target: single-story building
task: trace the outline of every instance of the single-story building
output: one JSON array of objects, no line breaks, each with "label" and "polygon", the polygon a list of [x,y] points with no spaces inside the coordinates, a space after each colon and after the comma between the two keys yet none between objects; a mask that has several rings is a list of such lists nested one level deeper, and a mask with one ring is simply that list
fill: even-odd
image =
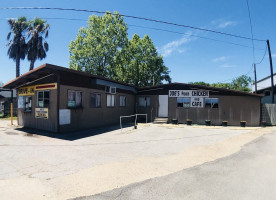
[{"label": "single-story building", "polygon": [[215,125],[221,125],[223,121],[228,121],[228,125],[240,125],[240,121],[246,121],[248,126],[259,126],[260,122],[260,108],[262,95],[225,89],[198,85],[179,83],[173,83],[171,84],[167,84],[145,88],[139,88],[137,95],[137,101],[140,102],[140,100],[144,98],[150,101],[150,105],[145,107],[138,107],[138,113],[146,113],[153,118],[160,117],[168,117],[168,122],[173,119],[177,119],[179,123],[186,123],[188,118],[197,124],[205,124],[205,120],[211,120],[211,123]]},{"label": "single-story building", "polygon": [[11,110],[10,105],[11,107],[11,102],[13,102],[13,116],[16,116],[17,114],[17,109],[16,94],[16,90],[13,90],[13,100],[12,97],[11,91],[5,91],[1,86],[0,88],[0,114],[6,116],[10,115],[11,114]]},{"label": "single-story building", "polygon": [[[272,102],[272,91],[271,80],[271,76],[266,76],[268,77],[263,78],[255,83],[256,82],[252,83],[252,91],[253,93],[262,94],[264,95],[261,100],[261,101],[263,104],[268,103],[276,103],[276,94],[274,94],[274,102]],[[276,77],[276,73],[274,73],[273,76],[274,88],[275,93],[276,91],[276,81],[275,83]],[[257,87],[255,85],[256,83]],[[257,90],[257,91],[254,90],[258,89]]]},{"label": "single-story building", "polygon": [[193,123],[204,124],[205,120],[211,120],[213,124],[220,125],[223,120],[227,120],[229,125],[239,125],[240,121],[247,121],[247,126],[258,126],[260,122],[260,103],[261,95],[218,88],[179,83],[165,84],[153,87],[141,88],[113,80],[74,70],[49,64],[44,64],[3,85],[3,88],[12,89],[17,89],[18,113],[18,124],[27,127],[55,132],[67,132],[109,125],[119,124],[120,116],[132,115],[136,113],[143,114],[147,114],[149,121],[153,121],[156,117],[168,118],[169,123],[174,117],[181,123],[186,123],[186,119],[192,119]]}]

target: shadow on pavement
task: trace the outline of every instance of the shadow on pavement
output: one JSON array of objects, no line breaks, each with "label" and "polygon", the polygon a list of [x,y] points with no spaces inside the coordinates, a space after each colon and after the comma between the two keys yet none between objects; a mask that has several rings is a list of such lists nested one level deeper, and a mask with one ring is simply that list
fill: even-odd
[{"label": "shadow on pavement", "polygon": [[[121,127],[117,125],[115,126],[109,126],[96,128],[85,130],[72,132],[64,133],[58,133],[41,130],[33,129],[24,127],[20,128],[16,128],[15,130],[22,131],[26,133],[27,133],[28,136],[37,135],[45,136],[54,138],[59,139],[65,140],[72,141],[84,138],[106,133],[112,131],[119,130],[120,128]],[[128,127],[131,127],[131,125],[129,125]],[[127,127],[125,126],[123,127],[125,128]]]}]

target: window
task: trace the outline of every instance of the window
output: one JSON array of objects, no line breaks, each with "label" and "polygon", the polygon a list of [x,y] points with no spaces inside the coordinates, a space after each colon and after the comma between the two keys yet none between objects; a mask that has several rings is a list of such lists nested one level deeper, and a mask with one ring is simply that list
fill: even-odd
[{"label": "window", "polygon": [[69,90],[68,93],[68,108],[75,108],[82,107],[82,93],[81,91],[77,91]]},{"label": "window", "polygon": [[93,108],[97,108],[101,107],[101,94],[91,93],[90,96],[90,107]]},{"label": "window", "polygon": [[45,108],[49,107],[49,103],[50,101],[49,96],[50,92],[48,91],[38,91],[37,94],[37,107],[41,108]]},{"label": "window", "polygon": [[190,107],[190,100],[192,99],[188,98],[184,98],[178,97],[177,100],[177,107],[181,107],[188,108]]},{"label": "window", "polygon": [[113,95],[107,94],[107,107],[114,107],[115,105],[115,95]]},{"label": "window", "polygon": [[31,112],[32,110],[32,97],[30,96],[24,96],[24,111]]},{"label": "window", "polygon": [[205,108],[218,108],[219,99],[217,98],[205,98]]},{"label": "window", "polygon": [[139,106],[144,107],[149,107],[150,105],[150,97],[139,97]]},{"label": "window", "polygon": [[126,105],[126,96],[120,96],[120,107],[125,107]]}]

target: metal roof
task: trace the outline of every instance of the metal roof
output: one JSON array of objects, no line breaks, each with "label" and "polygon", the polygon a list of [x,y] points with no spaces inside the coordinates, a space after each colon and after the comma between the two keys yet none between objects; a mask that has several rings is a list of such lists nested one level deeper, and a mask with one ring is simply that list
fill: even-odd
[{"label": "metal roof", "polygon": [[40,78],[45,77],[54,73],[59,72],[67,72],[81,75],[90,77],[104,80],[112,82],[117,83],[135,88],[137,88],[135,86],[121,82],[95,75],[85,72],[83,72],[59,66],[46,63],[12,80],[2,86],[3,88],[12,89],[21,87],[25,85],[27,85],[36,80]]},{"label": "metal roof", "polygon": [[108,81],[110,82],[117,83],[123,85],[132,87],[138,90],[138,93],[143,92],[149,90],[154,90],[162,87],[162,89],[164,88],[168,89],[173,88],[171,89],[176,88],[187,87],[193,89],[202,89],[212,91],[216,91],[230,95],[232,94],[238,96],[236,95],[249,96],[255,96],[262,97],[263,95],[251,93],[232,90],[221,88],[212,87],[200,85],[196,85],[183,83],[175,83],[165,84],[149,87],[140,88],[133,85],[128,84],[118,81],[113,80],[98,76],[88,73],[75,70],[62,67],[56,65],[48,64],[46,63],[10,81],[2,86],[4,88],[13,89],[21,87],[30,84],[36,80],[50,75],[57,72],[67,72],[71,73],[90,77]]}]

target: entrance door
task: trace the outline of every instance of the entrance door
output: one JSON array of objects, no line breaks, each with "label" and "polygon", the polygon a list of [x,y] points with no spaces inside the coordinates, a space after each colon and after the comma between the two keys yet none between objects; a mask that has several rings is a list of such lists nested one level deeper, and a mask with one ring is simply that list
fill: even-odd
[{"label": "entrance door", "polygon": [[159,108],[158,117],[168,117],[168,95],[159,95]]}]

